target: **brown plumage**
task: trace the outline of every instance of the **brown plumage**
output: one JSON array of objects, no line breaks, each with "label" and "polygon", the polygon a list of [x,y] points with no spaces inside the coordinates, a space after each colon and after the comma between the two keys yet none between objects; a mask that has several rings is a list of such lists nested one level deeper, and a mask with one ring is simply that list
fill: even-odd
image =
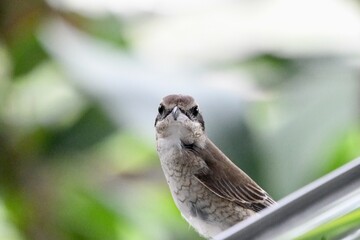
[{"label": "brown plumage", "polygon": [[158,109],[158,114],[155,120],[157,148],[163,170],[175,202],[185,219],[203,236],[210,238],[238,222],[275,203],[273,199],[245,173],[226,157],[205,134],[205,123],[197,105],[192,96],[174,95],[164,97]]},{"label": "brown plumage", "polygon": [[[208,168],[206,171],[196,174],[195,173],[196,178],[210,190],[219,196],[235,203],[244,208],[248,208],[256,212],[257,212],[275,203],[275,201],[244,172],[240,169],[232,162],[207,138],[207,144],[214,146],[198,153],[205,162]],[[218,159],[220,155],[221,159]]]}]

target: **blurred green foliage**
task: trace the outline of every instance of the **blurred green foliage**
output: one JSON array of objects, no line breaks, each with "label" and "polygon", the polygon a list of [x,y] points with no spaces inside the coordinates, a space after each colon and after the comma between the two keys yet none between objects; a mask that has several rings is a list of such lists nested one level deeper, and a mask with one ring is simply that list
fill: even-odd
[{"label": "blurred green foliage", "polygon": [[[1,35],[0,42],[0,239],[9,240],[34,239],[72,239],[85,240],[124,239],[128,240],[147,239],[201,239],[181,217],[172,200],[162,175],[155,148],[150,141],[143,141],[111,118],[99,100],[83,91],[71,82],[51,54],[43,47],[38,38],[39,24],[54,16],[61,17],[73,26],[93,37],[127,51],[131,46],[131,40],[124,35],[126,24],[113,16],[90,18],[73,13],[55,10],[38,0],[25,1],[2,0],[0,24]],[[273,94],[272,101],[253,103],[244,122],[225,130],[230,139],[235,142],[241,136],[245,139],[240,150],[235,146],[225,147],[224,151],[238,158],[245,159],[245,169],[279,198],[284,196],[285,189],[277,189],[277,184],[267,180],[267,156],[278,156],[271,144],[282,144],[287,149],[285,134],[296,128],[300,131],[301,123],[317,115],[301,115],[300,110],[310,113],[313,102],[303,109],[293,111],[300,105],[304,105],[295,93],[303,92],[306,99],[309,88],[317,91],[327,85],[326,79],[316,86],[309,81],[301,86],[291,84],[297,82],[297,75],[306,73],[305,60],[285,58],[266,53],[239,62],[227,63],[226,68],[244,68],[253,73],[258,85]],[[340,166],[360,155],[360,133],[357,112],[352,126],[346,126],[334,137],[329,138],[329,148],[322,149],[327,143],[320,144],[315,154],[317,159],[327,157],[326,162],[321,163],[315,175],[306,177],[299,186]],[[359,221],[359,210],[307,234],[320,236],[331,229]],[[274,119],[280,116],[281,120],[288,121],[285,129],[278,131]],[[311,141],[303,140],[305,145]]]},{"label": "blurred green foliage", "polygon": [[347,233],[355,230],[359,228],[360,218],[360,209],[356,210],[328,223],[324,224],[319,227],[312,230],[300,237],[296,238],[296,240],[305,240],[326,239],[336,239],[340,236],[342,236]]}]

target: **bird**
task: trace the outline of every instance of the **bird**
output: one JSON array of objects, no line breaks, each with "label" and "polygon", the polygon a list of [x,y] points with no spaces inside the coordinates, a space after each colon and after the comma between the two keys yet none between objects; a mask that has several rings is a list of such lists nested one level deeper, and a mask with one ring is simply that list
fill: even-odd
[{"label": "bird", "polygon": [[160,103],[155,121],[157,151],[163,172],[175,204],[187,222],[203,237],[211,239],[221,232],[241,221],[276,203],[266,191],[265,191],[243,171],[234,164],[206,135],[204,119],[194,98],[188,95],[173,94],[164,97]]}]

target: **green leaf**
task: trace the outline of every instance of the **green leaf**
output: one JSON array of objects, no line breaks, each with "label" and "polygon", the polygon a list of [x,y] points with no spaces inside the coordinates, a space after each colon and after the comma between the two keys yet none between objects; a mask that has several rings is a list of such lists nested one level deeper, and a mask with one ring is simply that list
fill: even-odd
[{"label": "green leaf", "polygon": [[12,63],[13,71],[13,75],[15,77],[26,74],[45,59],[49,57],[39,42],[36,36],[39,24],[49,9],[45,6],[45,2],[40,0],[15,1],[11,0],[1,0],[0,27],[1,36],[7,46]]},{"label": "green leaf", "polygon": [[324,224],[319,227],[318,227],[313,230],[308,232],[302,236],[301,236],[295,239],[297,240],[306,240],[329,239],[334,239],[334,238],[338,239],[338,237],[342,234],[357,228],[360,227],[360,209],[358,209],[348,214],[330,222]]},{"label": "green leaf", "polygon": [[59,218],[59,224],[61,228],[67,236],[67,239],[75,239],[79,240],[81,239],[94,240],[119,239],[119,228],[122,226],[127,225],[126,221],[122,219],[120,215],[116,213],[115,209],[112,209],[97,196],[84,190],[77,190],[77,191],[64,192],[65,195],[62,200],[63,208],[58,212]]},{"label": "green leaf", "polygon": [[79,151],[87,149],[91,147],[100,142],[110,135],[116,132],[117,128],[115,125],[101,109],[97,106],[93,105],[86,110],[80,118],[74,125],[63,131],[55,132],[48,147],[50,153],[66,153]]},{"label": "green leaf", "polygon": [[40,44],[34,33],[30,33],[30,34],[22,38],[17,40],[9,49],[13,65],[13,76],[16,77],[21,76],[29,72],[41,63],[48,58],[48,55]]}]

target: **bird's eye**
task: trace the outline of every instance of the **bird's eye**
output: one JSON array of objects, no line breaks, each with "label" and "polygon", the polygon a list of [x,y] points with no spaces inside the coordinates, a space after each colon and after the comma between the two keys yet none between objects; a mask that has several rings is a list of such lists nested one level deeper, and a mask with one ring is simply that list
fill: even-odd
[{"label": "bird's eye", "polygon": [[198,106],[196,106],[192,108],[191,111],[193,115],[193,116],[197,116],[199,112],[199,110]]},{"label": "bird's eye", "polygon": [[165,109],[165,108],[161,103],[159,107],[158,106],[158,111],[160,115],[163,114],[163,113]]}]

